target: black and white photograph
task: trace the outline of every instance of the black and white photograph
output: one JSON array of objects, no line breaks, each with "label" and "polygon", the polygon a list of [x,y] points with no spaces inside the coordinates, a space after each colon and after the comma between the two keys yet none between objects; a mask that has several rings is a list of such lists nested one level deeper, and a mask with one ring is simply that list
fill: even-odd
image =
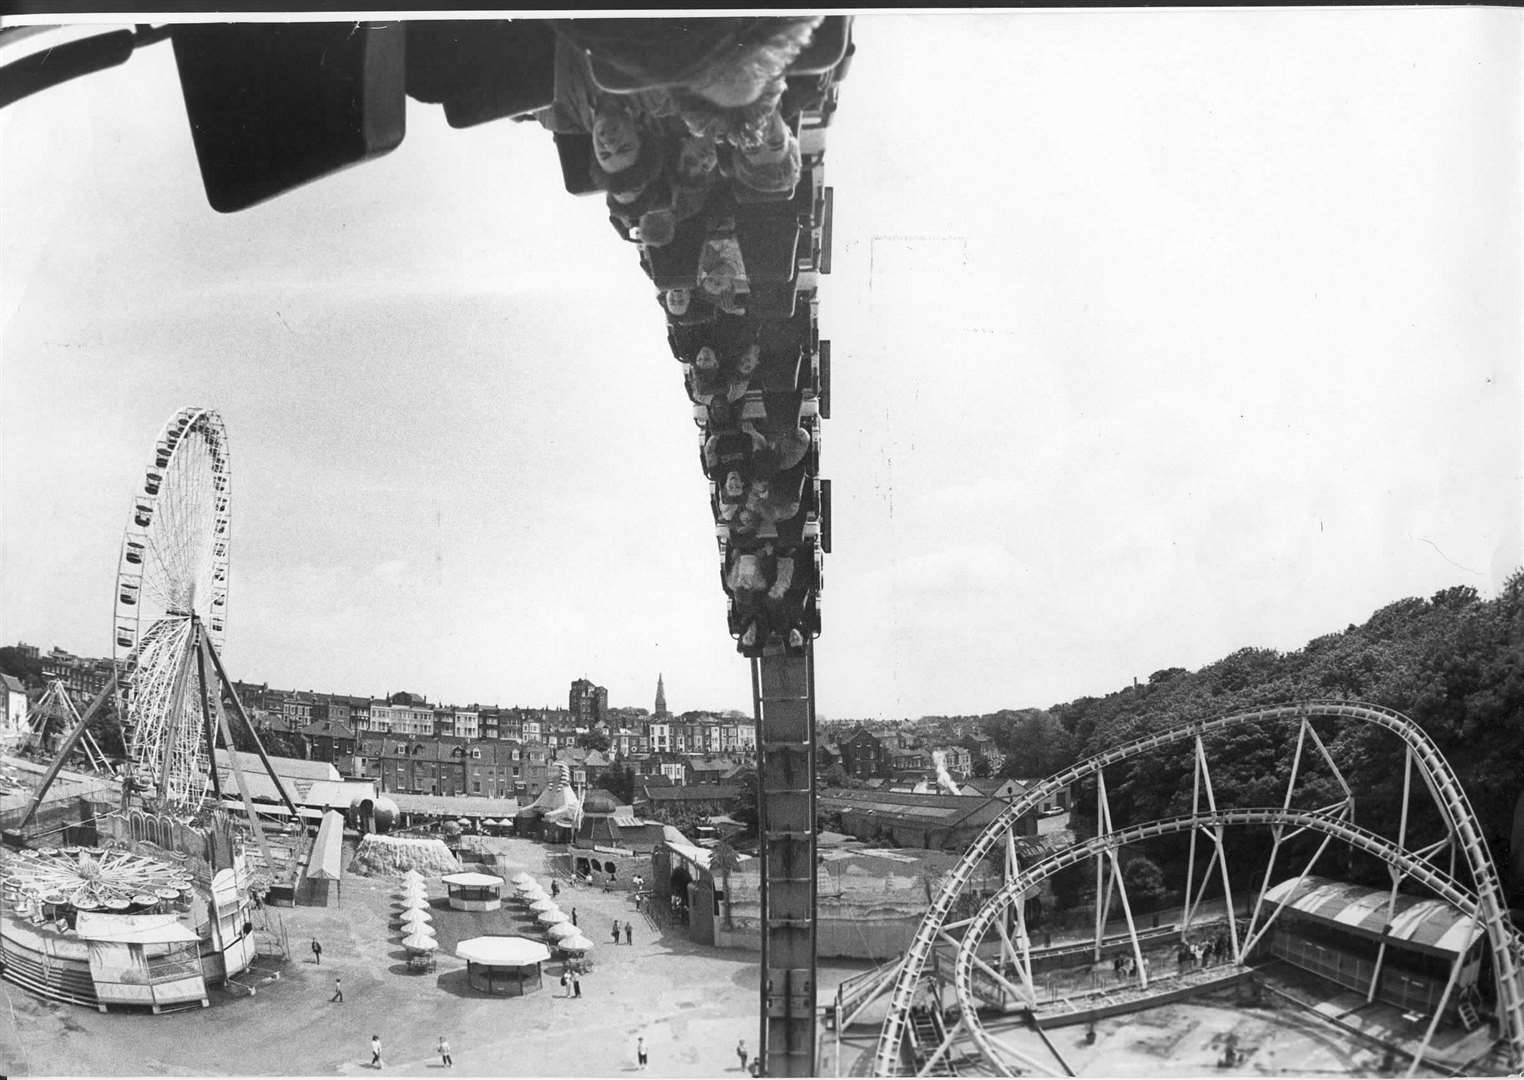
[{"label": "black and white photograph", "polygon": [[1524,1066],[1524,16],[1510,7],[1066,7],[990,9],[72,12],[31,4],[0,26],[0,1077],[275,1076],[743,1077],[956,1076],[1506,1076]]}]

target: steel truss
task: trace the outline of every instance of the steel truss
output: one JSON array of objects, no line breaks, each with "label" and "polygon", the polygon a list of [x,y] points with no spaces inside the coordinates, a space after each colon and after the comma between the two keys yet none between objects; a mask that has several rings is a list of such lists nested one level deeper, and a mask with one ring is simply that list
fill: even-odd
[{"label": "steel truss", "polygon": [[[956,949],[952,981],[961,1009],[958,1022],[920,1062],[920,1075],[933,1070],[961,1043],[969,1044],[997,1075],[1010,1075],[1011,1061],[1025,1071],[1051,1071],[1052,1065],[1019,1051],[983,1027],[974,974],[1024,1009],[1036,1007],[1036,995],[1021,896],[1055,872],[1091,858],[1097,865],[1096,957],[1113,894],[1120,902],[1142,988],[1148,977],[1116,853],[1123,844],[1188,831],[1191,836],[1181,933],[1191,925],[1214,869],[1219,873],[1230,915],[1227,921],[1231,958],[1240,964],[1269,929],[1280,909],[1266,916],[1264,900],[1282,844],[1304,831],[1322,833],[1323,841],[1297,875],[1302,881],[1333,839],[1383,860],[1392,876],[1389,915],[1404,879],[1423,885],[1473,921],[1473,937],[1459,954],[1412,1067],[1416,1072],[1459,977],[1460,964],[1477,932],[1485,934],[1493,963],[1498,1015],[1514,1066],[1524,1064],[1524,991],[1520,982],[1524,941],[1511,925],[1497,874],[1464,791],[1437,747],[1415,723],[1391,709],[1346,701],[1312,701],[1190,723],[1109,749],[1037,784],[1011,803],[970,847],[929,909],[900,966],[873,1063],[876,1075],[898,1075],[913,1002],[937,946]],[[1317,717],[1368,723],[1394,733],[1406,746],[1401,820],[1396,841],[1353,824],[1353,794],[1312,722]],[[1218,729],[1270,723],[1296,723],[1299,729],[1290,775],[1280,807],[1218,808],[1203,736]],[[1191,813],[1119,828],[1112,822],[1104,768],[1188,740],[1193,750],[1193,795]],[[1091,779],[1096,783],[1098,836],[1018,867],[1012,839],[1017,822],[1076,781]],[[1234,918],[1223,829],[1241,825],[1269,827],[1273,844],[1262,884],[1242,934]],[[947,918],[981,862],[1003,841],[1006,853],[1007,883],[969,919],[949,922]],[[1414,766],[1445,823],[1446,837],[1416,851],[1406,846]],[[1330,768],[1343,796],[1334,804],[1310,810],[1291,806],[1305,759],[1315,754]],[[1001,960],[998,971],[978,951],[992,928],[999,937]],[[1197,841],[1204,836],[1212,851],[1196,889]],[[1457,857],[1464,858],[1472,885],[1470,890],[1454,876]],[[1448,870],[1433,861],[1442,851],[1449,854]]]}]

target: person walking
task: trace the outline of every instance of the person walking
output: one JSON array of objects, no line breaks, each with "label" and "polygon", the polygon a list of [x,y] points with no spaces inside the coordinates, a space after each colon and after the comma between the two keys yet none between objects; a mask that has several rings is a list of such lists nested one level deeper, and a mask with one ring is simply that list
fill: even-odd
[{"label": "person walking", "polygon": [[620,925],[619,920],[615,919],[612,926],[612,936],[613,944],[618,945],[620,940]]},{"label": "person walking", "polygon": [[573,971],[571,976],[573,997],[578,998],[582,996],[579,976],[577,972]]},{"label": "person walking", "polygon": [[314,963],[320,965],[322,952],[322,947],[319,941],[314,937],[311,942],[311,948],[314,958]]},{"label": "person walking", "polygon": [[343,995],[341,979],[335,976],[335,990],[333,995],[330,1000],[330,1003],[337,1002],[342,1003],[344,999]]},{"label": "person walking", "polygon": [[382,1046],[379,1035],[373,1034],[371,1038],[371,1045],[372,1059],[370,1065],[378,1070],[383,1067],[382,1054]]},{"label": "person walking", "polygon": [[648,1063],[648,1055],[643,1036],[637,1038],[637,1051],[638,1069],[643,1072],[646,1068]]},{"label": "person walking", "polygon": [[445,1036],[441,1035],[438,1041],[437,1052],[441,1055],[443,1067],[449,1068],[453,1066],[450,1046]]},{"label": "person walking", "polygon": [[563,988],[563,996],[571,997],[570,984],[570,976],[568,971],[563,968],[559,979],[561,987]]},{"label": "person walking", "polygon": [[553,879],[551,886],[551,893],[552,899],[558,898],[560,893],[560,888],[557,880]]},{"label": "person walking", "polygon": [[624,928],[625,941],[627,945],[632,946],[633,944],[633,928],[631,922],[625,921]]},{"label": "person walking", "polygon": [[736,1051],[739,1059],[741,1071],[746,1071],[749,1058],[749,1054],[744,1039],[741,1039],[736,1046]]},{"label": "person walking", "polygon": [[578,927],[578,918],[577,909],[573,907],[570,914],[571,922],[574,928]]}]

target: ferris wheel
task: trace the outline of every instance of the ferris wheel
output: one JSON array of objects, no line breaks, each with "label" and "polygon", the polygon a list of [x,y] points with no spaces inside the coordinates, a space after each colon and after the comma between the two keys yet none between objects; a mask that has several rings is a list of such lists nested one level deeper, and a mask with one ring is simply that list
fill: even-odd
[{"label": "ferris wheel", "polygon": [[133,779],[167,808],[198,809],[210,782],[204,707],[221,708],[202,650],[203,640],[219,651],[226,634],[230,538],[230,457],[225,427],[217,412],[190,406],[177,412],[162,429],[133,500],[120,555],[114,609],[114,654],[120,675],[118,705]]}]

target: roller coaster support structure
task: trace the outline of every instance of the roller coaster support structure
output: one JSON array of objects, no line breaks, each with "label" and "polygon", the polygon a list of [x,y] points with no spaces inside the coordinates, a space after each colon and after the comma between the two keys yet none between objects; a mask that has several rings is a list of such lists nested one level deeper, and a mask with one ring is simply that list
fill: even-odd
[{"label": "roller coaster support structure", "polygon": [[[1304,882],[1331,841],[1385,862],[1392,885],[1385,906],[1391,920],[1400,887],[1410,882],[1434,894],[1471,925],[1413,1058],[1410,1076],[1420,1067],[1459,980],[1461,964],[1480,940],[1491,963],[1497,1032],[1512,1068],[1524,1067],[1524,937],[1513,927],[1496,869],[1470,803],[1454,771],[1424,730],[1399,712],[1373,705],[1337,699],[1271,707],[1189,723],[1109,748],[1023,791],[977,838],[945,881],[901,962],[873,1064],[875,1075],[899,1074],[917,993],[927,980],[950,982],[958,998],[959,1020],[938,1045],[916,1055],[921,1075],[959,1048],[961,1060],[981,1060],[998,1076],[1013,1070],[1044,1071],[1043,1064],[984,1028],[980,1011],[990,994],[1002,1011],[1038,1009],[1021,906],[1022,895],[1062,868],[1095,860],[1097,895],[1096,959],[1114,891],[1120,902],[1143,992],[1148,978],[1117,854],[1124,845],[1182,832],[1190,836],[1180,934],[1189,932],[1215,870],[1227,915],[1223,942],[1233,964],[1248,964],[1285,905],[1267,899],[1283,844],[1301,833],[1319,833],[1323,839],[1295,876],[1295,889]],[[1402,802],[1394,839],[1354,823],[1354,795],[1317,727],[1315,720],[1380,728],[1403,743]],[[1227,728],[1295,724],[1295,749],[1280,805],[1222,806],[1212,783],[1207,737]],[[1113,821],[1105,769],[1170,748],[1188,753],[1192,768],[1190,814],[1126,825]],[[1095,784],[1097,834],[1017,867],[1009,833],[1019,820],[1080,780]],[[1268,828],[1272,842],[1261,885],[1241,924],[1227,867],[1229,827]],[[1007,846],[1007,883],[993,898],[974,898],[979,907],[971,919],[951,917],[979,865],[1003,840]],[[1408,811],[1416,780],[1421,782],[1445,831],[1438,841],[1414,849]],[[1000,970],[987,963],[979,947],[992,932],[999,940]],[[1384,934],[1365,998],[1374,1000],[1387,948]],[[1305,766],[1319,762],[1328,775],[1307,789],[1297,785]],[[955,951],[953,972],[934,962],[933,951]],[[1200,869],[1197,849],[1202,838],[1212,853]]]},{"label": "roller coaster support structure", "polygon": [[813,649],[808,643],[802,656],[771,654],[752,660],[752,671],[758,754],[758,801],[761,874],[761,1013],[759,1055],[764,1075],[779,1077],[813,1076],[816,1058],[816,901]]}]

